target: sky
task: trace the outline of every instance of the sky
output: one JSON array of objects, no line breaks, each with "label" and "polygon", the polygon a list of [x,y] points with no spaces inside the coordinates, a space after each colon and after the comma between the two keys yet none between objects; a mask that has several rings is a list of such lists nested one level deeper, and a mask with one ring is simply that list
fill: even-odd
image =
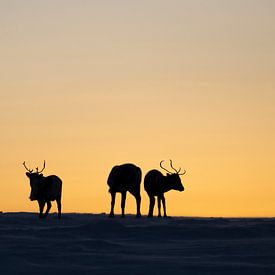
[{"label": "sky", "polygon": [[[187,173],[181,178],[185,188],[184,192],[171,191],[166,194],[168,215],[217,217],[240,216],[275,216],[275,110],[274,106],[275,100],[275,2],[271,0],[252,1],[198,0],[145,0],[133,1],[119,0],[113,1],[63,0],[51,1],[29,0],[0,0],[0,120],[1,129],[0,142],[0,211],[38,211],[37,203],[29,200],[30,187],[23,161],[31,168],[41,167],[46,159],[45,175],[57,174],[63,181],[63,212],[107,213],[110,209],[110,196],[106,182],[109,172],[114,165],[125,163],[134,163],[142,169],[143,177],[150,169],[160,169],[159,162],[164,159],[168,169],[170,158],[176,168],[186,169]],[[141,182],[142,214],[148,214],[148,198]],[[135,199],[128,193],[125,212],[135,214]],[[116,213],[120,213],[120,196],[117,196]],[[57,211],[54,204],[52,211]]]}]

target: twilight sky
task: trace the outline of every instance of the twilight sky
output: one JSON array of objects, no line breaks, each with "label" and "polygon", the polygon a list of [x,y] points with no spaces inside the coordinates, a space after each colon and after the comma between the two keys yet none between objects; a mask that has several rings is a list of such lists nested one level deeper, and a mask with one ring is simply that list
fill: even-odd
[{"label": "twilight sky", "polygon": [[[70,0],[42,1],[38,0],[16,1],[2,0],[0,4],[0,146],[1,150],[0,167],[0,211],[37,211],[37,204],[28,200],[30,188],[22,162],[31,167],[42,167],[44,158],[46,162],[45,175],[58,174],[63,180],[63,208],[65,212],[87,212],[100,213],[109,211],[110,199],[106,182],[110,169],[116,164],[132,162],[141,167],[143,175],[151,169],[159,167],[159,161],[173,159],[175,166],[186,169],[187,173],[182,179],[186,190],[182,193],[174,191],[167,193],[167,211],[169,215],[204,216],[275,216],[275,77],[275,2],[271,0],[231,1],[220,0],[198,1],[171,0],[107,1]],[[126,213],[135,213],[135,200],[128,194]],[[142,213],[146,214],[148,210],[148,198],[142,187]],[[120,212],[120,196],[118,196],[116,212]]]}]

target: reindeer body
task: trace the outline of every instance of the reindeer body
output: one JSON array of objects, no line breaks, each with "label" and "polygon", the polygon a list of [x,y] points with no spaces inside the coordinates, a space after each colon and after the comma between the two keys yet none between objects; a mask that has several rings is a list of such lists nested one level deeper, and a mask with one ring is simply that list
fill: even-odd
[{"label": "reindeer body", "polygon": [[[184,191],[184,188],[181,182],[179,171],[181,170],[176,171],[176,173],[172,173],[164,169],[169,173],[165,176],[158,170],[154,169],[149,171],[145,176],[144,181],[144,187],[149,197],[150,202],[149,205],[149,210],[148,217],[152,217],[155,203],[155,195],[158,200],[158,216],[161,217],[161,202],[163,206],[163,216],[167,218],[166,209],[166,203],[164,193],[171,190]],[[160,164],[161,168],[163,168],[161,165],[162,161]],[[172,168],[172,161],[171,166]]]},{"label": "reindeer body", "polygon": [[[47,217],[52,205],[51,206],[51,201],[56,201],[58,209],[58,218],[61,219],[61,202],[62,184],[62,180],[58,177],[54,175],[49,176],[45,177],[42,173],[45,167],[45,160],[43,169],[39,172],[37,167],[36,173],[26,167],[25,162],[23,164],[27,170],[26,175],[30,180],[31,191],[30,196],[31,201],[37,200],[39,205],[39,218],[43,218]],[[47,204],[47,208],[45,213],[43,215],[45,204]]]},{"label": "reindeer body", "polygon": [[121,201],[122,217],[126,216],[125,215],[125,209],[126,195],[128,190],[136,199],[137,211],[136,215],[139,217],[141,216],[140,209],[141,198],[140,193],[141,173],[141,169],[135,165],[130,163],[128,164],[124,164],[113,167],[108,177],[107,183],[109,187],[109,191],[111,195],[111,206],[110,217],[114,217],[114,210],[116,193],[121,193]]}]

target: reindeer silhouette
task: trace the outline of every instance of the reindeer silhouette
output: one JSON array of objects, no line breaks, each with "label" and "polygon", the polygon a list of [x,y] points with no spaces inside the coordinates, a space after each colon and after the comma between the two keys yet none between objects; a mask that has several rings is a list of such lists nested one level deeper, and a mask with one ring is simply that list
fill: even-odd
[{"label": "reindeer silhouette", "polygon": [[127,190],[135,197],[137,210],[136,216],[139,217],[141,216],[140,209],[141,198],[140,193],[141,173],[141,169],[133,164],[121,164],[123,165],[114,166],[111,171],[108,178],[107,183],[109,187],[109,191],[111,195],[111,210],[109,216],[112,217],[114,216],[115,197],[117,192],[121,193],[121,201],[122,217],[126,216],[125,215],[125,205]]},{"label": "reindeer silhouette", "polygon": [[[30,196],[31,201],[37,200],[39,205],[39,218],[46,218],[52,206],[51,201],[56,201],[58,208],[58,218],[61,219],[61,202],[62,184],[62,180],[55,175],[45,176],[41,173],[45,168],[45,160],[42,170],[39,171],[38,166],[35,172],[27,167],[24,160],[23,165],[27,171],[26,175],[30,180],[31,191]],[[44,215],[43,212],[45,204],[47,204],[47,209]]]},{"label": "reindeer silhouette", "polygon": [[181,192],[184,191],[184,187],[181,181],[180,176],[185,174],[186,172],[180,173],[181,169],[177,170],[172,166],[172,160],[170,160],[170,166],[175,172],[171,172],[162,166],[163,160],[160,163],[160,167],[167,172],[166,177],[159,171],[155,169],[150,171],[145,175],[144,182],[144,187],[149,197],[150,202],[149,209],[148,217],[152,217],[155,203],[155,196],[157,196],[158,202],[158,217],[161,217],[161,202],[163,206],[164,217],[167,217],[166,210],[166,204],[165,200],[164,193],[170,190],[177,190]]}]

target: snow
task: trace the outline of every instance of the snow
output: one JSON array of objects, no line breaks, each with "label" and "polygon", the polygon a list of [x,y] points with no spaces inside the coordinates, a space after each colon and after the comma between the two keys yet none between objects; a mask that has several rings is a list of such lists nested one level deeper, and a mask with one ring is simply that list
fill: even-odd
[{"label": "snow", "polygon": [[247,274],[251,275],[258,274],[275,274],[275,219],[261,218],[192,218],[188,217],[160,218],[153,218],[149,219],[145,217],[138,219],[130,215],[123,219],[118,216],[111,218],[104,214],[63,214],[62,219],[58,220],[56,214],[50,214],[47,219],[38,219],[37,213],[0,213],[0,274],[120,274],[179,274]]}]

